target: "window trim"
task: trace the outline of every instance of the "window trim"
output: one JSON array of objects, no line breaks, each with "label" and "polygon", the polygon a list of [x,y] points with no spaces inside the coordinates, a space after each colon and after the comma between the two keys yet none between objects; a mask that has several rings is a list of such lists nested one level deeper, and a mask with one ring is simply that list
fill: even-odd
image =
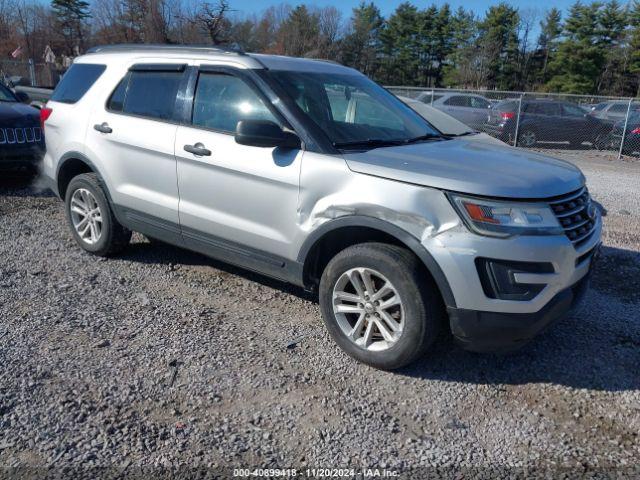
[{"label": "window trim", "polygon": [[[181,125],[182,121],[181,117],[182,101],[189,77],[188,66],[185,64],[135,64],[130,67],[122,78],[117,83],[108,97],[104,105],[105,111],[112,114],[141,119],[173,125]],[[115,110],[109,108],[109,104],[116,90],[124,79],[129,76],[123,104],[123,110],[131,83],[132,72],[141,72],[146,73],[157,72],[182,73],[178,86],[174,106],[174,110],[171,119],[165,119],[144,115]]]},{"label": "window trim", "polygon": [[154,63],[141,63],[132,65],[129,69],[130,72],[184,72],[187,67],[187,63],[178,64],[166,63],[168,64]]},{"label": "window trim", "polygon": [[232,76],[237,78],[248,86],[262,101],[265,106],[280,123],[282,127],[290,130],[298,135],[285,117],[273,104],[266,94],[258,87],[250,76],[240,69],[224,65],[204,64],[193,68],[192,77],[192,88],[188,95],[185,96],[184,101],[186,105],[183,109],[183,126],[198,130],[231,136],[235,136],[235,132],[231,132],[193,124],[193,113],[195,106],[196,93],[201,73]]},{"label": "window trim", "polygon": [[124,99],[122,104],[123,108],[128,94],[129,89],[130,77],[131,79],[130,71],[127,72],[118,82],[113,90],[110,94],[106,101],[105,106],[105,110],[112,113],[124,114],[124,110],[115,110],[110,108],[110,104],[113,97],[115,93],[123,81],[127,80],[127,84],[126,86]]}]

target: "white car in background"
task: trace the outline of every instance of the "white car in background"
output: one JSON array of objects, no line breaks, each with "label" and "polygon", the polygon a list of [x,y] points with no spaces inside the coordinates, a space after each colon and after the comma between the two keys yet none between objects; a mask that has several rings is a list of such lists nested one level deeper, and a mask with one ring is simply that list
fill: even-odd
[{"label": "white car in background", "polygon": [[409,106],[420,115],[441,132],[446,135],[451,137],[468,136],[477,141],[493,144],[505,145],[503,142],[485,133],[476,131],[453,117],[437,109],[418,100],[402,96],[397,97]]},{"label": "white car in background", "polygon": [[433,107],[450,115],[465,124],[479,130],[487,118],[492,105],[490,100],[480,95],[476,94],[453,92],[448,93],[427,91],[422,93],[416,97],[416,100]]}]

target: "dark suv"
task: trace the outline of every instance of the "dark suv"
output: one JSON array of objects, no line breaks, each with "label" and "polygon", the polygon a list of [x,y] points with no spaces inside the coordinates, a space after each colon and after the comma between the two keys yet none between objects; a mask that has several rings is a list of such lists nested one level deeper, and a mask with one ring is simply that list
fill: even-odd
[{"label": "dark suv", "polygon": [[[576,147],[586,142],[595,145],[606,135],[610,132],[611,127],[601,120],[590,115],[583,109],[577,105],[562,101],[538,99],[522,100],[517,138],[518,146],[533,147],[538,141],[561,142],[567,142]],[[518,122],[519,100],[506,100],[493,107],[483,128],[486,132],[506,142],[514,143],[516,128]]]},{"label": "dark suv", "polygon": [[37,170],[37,166],[44,152],[44,139],[40,123],[40,112],[35,108],[21,103],[21,99],[8,88],[0,83],[0,170],[5,175],[9,172],[13,173],[20,172],[35,174]]}]

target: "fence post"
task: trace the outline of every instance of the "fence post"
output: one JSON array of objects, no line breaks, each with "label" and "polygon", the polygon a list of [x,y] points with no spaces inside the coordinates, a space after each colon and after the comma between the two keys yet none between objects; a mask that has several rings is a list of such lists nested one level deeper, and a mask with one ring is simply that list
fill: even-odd
[{"label": "fence post", "polygon": [[621,160],[622,158],[623,149],[626,132],[631,109],[631,105],[634,98],[630,98],[629,101],[626,115],[623,129],[621,139],[620,146],[618,154],[618,160]]},{"label": "fence post", "polygon": [[519,127],[522,104],[522,101],[524,94],[521,94],[519,98],[518,109],[516,120],[516,124],[514,138],[514,147],[517,147],[518,136],[519,132]]},{"label": "fence post", "polygon": [[33,59],[29,59],[28,62],[30,78],[31,86],[34,87],[37,85],[35,74],[35,70],[34,63]]}]

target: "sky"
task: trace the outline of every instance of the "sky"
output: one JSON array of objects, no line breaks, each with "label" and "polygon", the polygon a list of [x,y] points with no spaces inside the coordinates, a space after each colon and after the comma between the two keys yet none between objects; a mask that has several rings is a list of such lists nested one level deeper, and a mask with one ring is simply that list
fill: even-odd
[{"label": "sky", "polygon": [[[291,0],[287,1],[277,0],[231,0],[231,6],[240,12],[253,13],[259,13],[270,6],[285,3],[293,5],[304,3],[320,7],[329,6],[335,6],[348,18],[353,8],[357,6],[361,0]],[[479,15],[483,15],[490,5],[500,4],[499,0],[411,0],[411,3],[420,8],[424,8],[434,4],[438,6],[448,3],[455,9],[461,6],[468,10],[472,10]],[[522,10],[536,11],[542,16],[547,9],[553,6],[566,11],[576,0],[557,0],[548,3],[537,0],[514,0],[506,2]],[[401,2],[400,0],[373,0],[385,16],[393,12]]]}]

